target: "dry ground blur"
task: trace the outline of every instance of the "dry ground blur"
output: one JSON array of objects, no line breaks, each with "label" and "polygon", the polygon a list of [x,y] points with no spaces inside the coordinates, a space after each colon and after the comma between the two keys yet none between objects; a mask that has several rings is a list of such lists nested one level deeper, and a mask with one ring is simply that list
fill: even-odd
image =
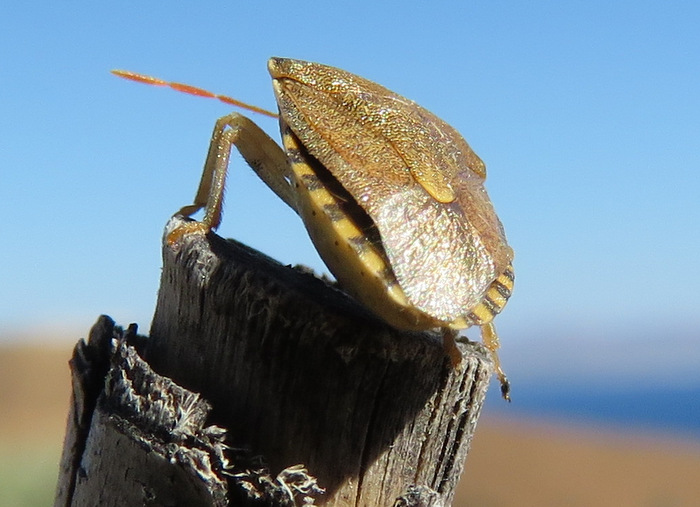
[{"label": "dry ground blur", "polygon": [[[482,417],[454,505],[473,507],[546,506],[684,507],[700,506],[700,443],[673,441],[611,433],[599,434],[584,428],[569,428],[531,421],[518,424]],[[0,505],[7,507],[50,505],[53,495],[70,391],[68,363],[73,344],[38,347],[0,346]]]},{"label": "dry ground blur", "polygon": [[72,352],[72,344],[57,345],[41,346],[16,347],[0,346],[0,505],[6,507],[51,505],[55,486],[68,406],[70,387],[70,377],[68,361]]}]

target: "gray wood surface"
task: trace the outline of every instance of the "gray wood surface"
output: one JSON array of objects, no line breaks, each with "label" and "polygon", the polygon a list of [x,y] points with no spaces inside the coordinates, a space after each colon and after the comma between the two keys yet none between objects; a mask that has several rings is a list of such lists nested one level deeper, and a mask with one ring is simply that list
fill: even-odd
[{"label": "gray wood surface", "polygon": [[[124,340],[101,346],[101,368],[80,360],[94,343],[111,342],[98,333],[118,334],[101,318],[88,344],[78,344],[74,358],[74,404],[69,421],[56,505],[90,505],[81,492],[90,482],[101,485],[102,505],[138,505],[137,498],[155,505],[263,505],[408,506],[449,506],[462,471],[493,367],[480,344],[459,343],[465,357],[461,367],[453,370],[437,333],[401,333],[385,325],[335,287],[302,269],[284,266],[236,242],[213,235],[185,237],[176,247],[163,246],[163,269],[157,307],[148,339],[129,340],[142,346],[130,349]],[[170,490],[157,487],[157,477],[167,477]],[[108,480],[109,476],[125,479],[118,489]],[[129,389],[114,387],[114,379],[123,379]],[[181,219],[173,217],[166,230],[177,225]],[[112,357],[108,374],[104,357]],[[147,373],[125,373],[131,367]],[[128,502],[111,501],[121,494]]]}]

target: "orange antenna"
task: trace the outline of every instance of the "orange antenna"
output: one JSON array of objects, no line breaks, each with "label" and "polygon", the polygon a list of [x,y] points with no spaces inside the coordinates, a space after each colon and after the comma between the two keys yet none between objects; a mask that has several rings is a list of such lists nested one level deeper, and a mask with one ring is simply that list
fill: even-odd
[{"label": "orange antenna", "polygon": [[265,109],[245,103],[224,95],[215,94],[206,90],[185,84],[174,82],[170,82],[149,76],[122,70],[112,70],[111,72],[116,76],[142,83],[155,86],[167,86],[177,91],[197,96],[217,99],[227,104],[245,109],[274,118],[278,118],[278,115]]}]

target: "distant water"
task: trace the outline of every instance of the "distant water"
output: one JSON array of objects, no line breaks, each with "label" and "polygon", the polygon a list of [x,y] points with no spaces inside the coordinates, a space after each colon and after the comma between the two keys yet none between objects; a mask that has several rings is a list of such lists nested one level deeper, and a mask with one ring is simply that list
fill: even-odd
[{"label": "distant water", "polygon": [[483,413],[516,418],[518,414],[546,419],[563,419],[613,429],[638,430],[694,439],[700,442],[700,386],[684,388],[671,388],[617,389],[609,388],[594,390],[578,387],[560,387],[555,388],[543,386],[514,386],[513,402],[509,404],[500,399],[496,389],[492,389],[490,393]]}]

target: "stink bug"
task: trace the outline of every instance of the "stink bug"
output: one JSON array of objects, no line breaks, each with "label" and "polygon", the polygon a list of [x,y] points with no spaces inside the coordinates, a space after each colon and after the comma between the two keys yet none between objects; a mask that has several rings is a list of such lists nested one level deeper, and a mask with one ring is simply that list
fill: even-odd
[{"label": "stink bug", "polygon": [[204,207],[202,222],[190,222],[169,235],[172,243],[184,234],[209,231],[219,225],[229,155],[233,144],[266,184],[301,217],[318,252],[343,288],[391,325],[402,330],[442,329],[447,350],[456,364],[462,358],[453,341],[459,330],[475,325],[481,328],[482,338],[495,363],[503,396],[508,400],[509,386],[497,357],[498,341],[492,321],[505,305],[513,289],[513,250],[508,246],[503,229],[484,188],[485,165],[457,131],[425,109],[375,83],[342,70],[320,64],[275,57],[267,62],[279,111],[279,116],[197,88],[121,71],[114,72],[123,77],[206,96],[279,117],[283,149],[247,117],[234,113],[217,120],[195,201],[178,212],[188,217]]}]

